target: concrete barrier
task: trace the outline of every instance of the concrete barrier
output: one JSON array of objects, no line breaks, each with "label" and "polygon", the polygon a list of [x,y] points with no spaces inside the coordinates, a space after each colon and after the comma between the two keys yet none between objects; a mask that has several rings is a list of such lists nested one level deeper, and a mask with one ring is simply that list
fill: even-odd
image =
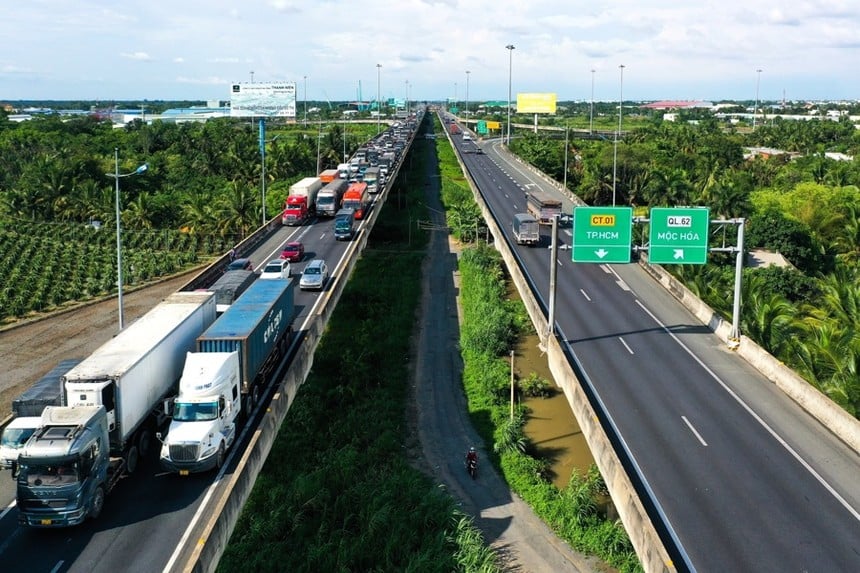
[{"label": "concrete barrier", "polygon": [[669,555],[637,492],[601,423],[598,414],[593,408],[565,353],[554,336],[547,337],[548,322],[543,309],[533,294],[531,286],[521,270],[498,225],[489,210],[462,159],[456,155],[491,234],[496,238],[494,242],[522,299],[530,318],[545,344],[549,367],[556,383],[564,391],[565,395],[607,486],[615,506],[645,571],[650,572],[672,572],[676,570]]}]

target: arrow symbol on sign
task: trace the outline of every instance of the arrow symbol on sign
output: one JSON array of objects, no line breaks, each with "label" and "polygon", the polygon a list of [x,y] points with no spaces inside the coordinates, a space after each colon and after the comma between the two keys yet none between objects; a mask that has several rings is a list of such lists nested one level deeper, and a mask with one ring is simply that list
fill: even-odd
[{"label": "arrow symbol on sign", "polygon": [[678,259],[683,259],[684,257],[684,253],[683,249],[674,249],[673,258],[677,260]]},{"label": "arrow symbol on sign", "polygon": [[602,259],[603,258],[610,252],[602,248],[594,252],[598,258]]}]

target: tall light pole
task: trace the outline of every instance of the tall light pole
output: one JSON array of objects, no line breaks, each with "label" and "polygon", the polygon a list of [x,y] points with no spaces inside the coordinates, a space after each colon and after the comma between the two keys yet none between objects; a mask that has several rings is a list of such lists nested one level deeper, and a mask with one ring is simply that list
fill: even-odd
[{"label": "tall light pole", "polygon": [[590,114],[590,134],[593,134],[593,120],[594,98],[594,75],[596,70],[592,68],[591,71],[591,91]]},{"label": "tall light pole", "polygon": [[756,94],[754,110],[752,127],[754,130],[756,126],[757,108],[758,108],[759,94],[760,76],[763,69],[757,69]]},{"label": "tall light pole", "polygon": [[303,76],[304,84],[304,125],[307,126],[307,75]]},{"label": "tall light pole", "polygon": [[408,117],[410,109],[409,94],[409,79],[405,80],[405,92],[406,96],[405,103],[405,108],[406,114]]},{"label": "tall light pole", "polygon": [[469,109],[469,85],[470,71],[466,70],[466,85],[465,108],[465,115],[468,115]]},{"label": "tall light pole", "polygon": [[617,155],[618,139],[620,135],[622,123],[623,97],[623,71],[625,66],[623,65],[619,65],[620,73],[620,84],[619,107],[619,119],[618,128],[615,133],[613,159],[613,183],[612,190],[613,188],[612,206],[616,205],[617,166]]},{"label": "tall light pole", "polygon": [[509,50],[509,81],[507,115],[507,145],[510,145],[511,112],[512,72],[512,53],[516,46],[510,44],[505,47]]},{"label": "tall light pole", "polygon": [[377,102],[377,133],[381,132],[380,131],[381,107],[381,69],[382,65],[378,63],[376,65],[378,71]]},{"label": "tall light pole", "polygon": [[250,71],[250,83],[254,83],[254,70]]},{"label": "tall light pole", "polygon": [[117,268],[118,308],[118,327],[120,332],[124,329],[123,312],[123,291],[122,258],[121,226],[120,197],[120,178],[126,177],[143,173],[148,169],[148,165],[145,163],[139,166],[136,170],[124,174],[120,174],[119,169],[118,148],[115,148],[115,173],[105,173],[106,176],[115,178],[115,201]]}]

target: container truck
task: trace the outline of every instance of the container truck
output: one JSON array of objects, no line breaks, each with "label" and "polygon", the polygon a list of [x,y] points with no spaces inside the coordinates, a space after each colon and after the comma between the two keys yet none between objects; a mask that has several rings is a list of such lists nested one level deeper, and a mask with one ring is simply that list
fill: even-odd
[{"label": "container truck", "polygon": [[367,192],[367,184],[362,182],[355,182],[350,185],[344,195],[342,203],[342,208],[349,208],[354,210],[354,219],[362,219],[369,205],[369,196]]},{"label": "container truck", "polygon": [[336,179],[321,189],[317,195],[316,206],[317,215],[322,216],[333,217],[340,207],[344,193],[349,185],[347,181],[343,179]]},{"label": "container truck", "polygon": [[539,224],[536,218],[529,213],[519,213],[514,215],[512,223],[512,230],[517,244],[522,245],[535,245],[540,243],[540,233]]},{"label": "container truck", "polygon": [[350,163],[342,163],[338,165],[338,169],[339,177],[344,180],[348,180],[351,174],[351,170]]},{"label": "container truck", "polygon": [[345,240],[349,241],[353,238],[355,221],[355,217],[354,210],[350,208],[342,208],[337,213],[335,218],[334,235],[336,240]]},{"label": "container truck", "polygon": [[540,191],[533,191],[527,194],[527,210],[538,220],[540,224],[552,224],[552,221],[555,216],[561,216],[562,212],[562,202],[547,193]]},{"label": "container truck", "polygon": [[318,191],[322,188],[322,180],[318,177],[306,177],[291,186],[289,191],[289,195],[285,201],[284,210],[282,216],[282,224],[287,225],[302,225],[315,209],[315,204]]},{"label": "container truck", "polygon": [[12,401],[12,409],[13,419],[3,430],[0,440],[0,468],[11,468],[18,458],[19,452],[29,438],[39,426],[44,408],[48,406],[63,406],[63,390],[61,377],[72,368],[81,362],[79,358],[64,360],[43,376],[19,396]]},{"label": "container truck", "polygon": [[124,474],[134,473],[141,455],[147,453],[153,434],[165,421],[162,404],[164,398],[175,391],[183,368],[186,353],[194,349],[197,338],[214,322],[216,313],[214,294],[209,292],[178,292],[170,295],[147,313],[62,376],[65,390],[65,407],[45,407],[40,426],[25,445],[19,456],[16,497],[19,510],[19,524],[35,527],[64,527],[79,524],[89,517],[96,518],[101,512],[105,498]]},{"label": "container truck", "polygon": [[330,183],[339,177],[339,173],[338,169],[327,169],[320,172],[319,176],[321,183],[326,184]]}]

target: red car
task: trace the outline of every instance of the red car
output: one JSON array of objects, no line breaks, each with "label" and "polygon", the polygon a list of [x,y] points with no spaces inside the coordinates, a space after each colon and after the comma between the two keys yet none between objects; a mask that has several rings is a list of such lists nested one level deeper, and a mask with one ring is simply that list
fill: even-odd
[{"label": "red car", "polygon": [[304,256],[304,245],[300,242],[291,242],[284,245],[280,258],[288,260],[292,262],[298,262],[302,260]]}]

